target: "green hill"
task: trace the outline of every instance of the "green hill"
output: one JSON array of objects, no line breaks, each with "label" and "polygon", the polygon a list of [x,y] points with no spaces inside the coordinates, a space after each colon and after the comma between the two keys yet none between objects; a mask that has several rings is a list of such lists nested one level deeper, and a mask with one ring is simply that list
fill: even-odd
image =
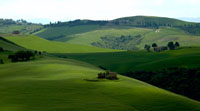
[{"label": "green hill", "polygon": [[142,70],[151,71],[157,70],[165,68],[176,67],[184,67],[193,68],[200,67],[200,51],[199,53],[200,48],[198,47],[185,47],[187,48],[182,48],[175,50],[171,51],[157,52],[135,51],[125,51],[121,52],[105,53],[100,53],[80,54],[54,54],[60,57],[67,57],[73,59],[79,60],[96,65],[97,66],[101,66],[108,69],[113,71],[117,71],[118,73],[122,73],[132,71],[138,71]]},{"label": "green hill", "polygon": [[56,56],[61,57],[79,60],[96,65],[97,66],[102,69],[114,71],[132,78],[136,78],[143,81],[154,85],[161,88],[177,93],[191,98],[196,100],[200,100],[200,93],[199,95],[200,87],[196,84],[199,84],[199,79],[200,73],[198,73],[200,68],[200,47],[186,47],[175,50],[171,51],[159,52],[134,51],[121,52],[107,53],[103,53],[81,54],[55,54]]},{"label": "green hill", "polygon": [[172,18],[163,17],[149,16],[134,16],[130,17],[125,17],[116,19],[111,22],[115,22],[113,23],[117,22],[122,25],[126,25],[141,26],[147,26],[145,25],[154,26],[171,26],[175,27],[182,26],[190,24],[194,24],[196,23],[187,22]]},{"label": "green hill", "polygon": [[0,47],[1,47],[5,50],[11,51],[24,50],[24,48],[12,42],[7,40],[7,39],[2,38],[4,37],[0,37]]},{"label": "green hill", "polygon": [[87,81],[84,79],[93,79],[97,77],[97,73],[103,71],[93,66],[82,62],[67,59],[67,60],[52,58],[48,58],[44,58],[39,60],[28,62],[14,63],[10,64],[0,65],[0,84],[1,82],[0,91],[0,110],[5,111],[59,111],[101,111],[159,111],[200,111],[200,103],[192,100],[161,89],[155,87],[137,80],[122,76],[119,76],[120,79],[116,81],[105,80],[99,81]]},{"label": "green hill", "polygon": [[104,48],[128,50],[142,49],[145,44],[151,44],[155,42],[159,45],[165,45],[171,41],[178,41],[183,46],[196,46],[200,44],[199,40],[200,24],[188,22],[170,18],[159,17],[139,16],[132,17],[126,17],[113,20],[109,21],[100,21],[82,20],[78,20],[67,22],[59,22],[55,24],[50,24],[45,26],[45,28],[34,34],[46,39],[50,40],[59,41],[75,44],[81,44],[90,46],[94,46]]},{"label": "green hill", "polygon": [[176,28],[164,27],[159,28],[161,29],[155,29],[139,28],[119,29],[111,29],[97,30],[79,34],[68,36],[67,38],[57,39],[60,41],[64,41],[67,43],[78,44],[82,44],[92,46],[96,46],[106,48],[121,49],[125,49],[132,50],[135,48],[139,49],[143,49],[145,44],[149,44],[150,45],[154,43],[156,43],[160,46],[166,46],[168,42],[173,41],[178,41],[181,45],[182,46],[198,46],[200,43],[200,36],[191,35],[180,29]]},{"label": "green hill", "polygon": [[71,35],[81,33],[92,31],[96,29],[100,29],[101,27],[97,25],[84,25],[82,26],[75,26],[71,27],[69,26],[65,26],[49,27],[45,28],[40,31],[35,33],[37,35],[46,39],[51,40],[56,40],[62,38],[67,38],[68,35]]},{"label": "green hill", "polygon": [[120,51],[118,50],[107,49],[95,47],[90,46],[78,45],[71,44],[59,42],[51,41],[46,40],[36,36],[20,35],[4,35],[4,39],[6,39],[25,48],[28,49],[41,51],[45,51],[49,53],[83,53],[100,52],[111,52]]},{"label": "green hill", "polygon": [[24,20],[19,20],[15,21],[11,19],[0,19],[0,33],[8,33],[10,34],[14,31],[20,31],[21,34],[29,34],[34,32],[37,31],[41,30],[43,27],[41,24],[36,24],[30,23]]}]

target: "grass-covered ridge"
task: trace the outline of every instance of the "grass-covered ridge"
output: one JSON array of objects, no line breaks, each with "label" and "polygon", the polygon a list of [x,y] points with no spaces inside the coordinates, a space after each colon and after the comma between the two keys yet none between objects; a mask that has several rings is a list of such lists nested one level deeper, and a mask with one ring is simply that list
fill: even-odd
[{"label": "grass-covered ridge", "polygon": [[0,17],[0,33],[8,33],[10,34],[14,31],[18,31],[23,34],[29,34],[39,30],[43,28],[44,27],[40,24],[38,24],[30,23],[26,21],[21,19],[22,20],[17,20],[17,21],[10,19],[1,19]]},{"label": "grass-covered ridge", "polygon": [[[71,35],[83,33],[88,32],[95,30],[103,29],[116,28],[125,28],[129,27],[134,28],[134,27],[147,28],[157,29],[160,27],[169,27],[178,28],[190,33],[191,33],[197,30],[200,26],[200,24],[188,22],[183,21],[171,18],[160,17],[144,16],[135,16],[131,17],[125,17],[108,21],[98,20],[100,21],[86,20],[78,20],[66,22],[60,22],[53,24],[46,24],[44,30],[37,32],[39,33],[34,33],[36,34],[47,39],[51,40],[55,40],[61,38],[67,37]],[[194,31],[190,30],[188,30],[188,28],[193,29],[194,27]]]},{"label": "grass-covered ridge", "polygon": [[115,71],[122,73],[132,71],[138,71],[143,70],[152,71],[161,69],[165,68],[176,67],[187,67],[191,68],[200,67],[200,51],[199,53],[200,48],[198,47],[185,47],[187,48],[182,48],[175,50],[171,51],[157,52],[135,51],[118,52],[108,53],[101,53],[81,54],[54,54],[59,56],[60,57],[66,57],[79,60],[93,64],[97,66],[101,66],[110,70]]},{"label": "grass-covered ridge", "polygon": [[12,42],[7,40],[8,39],[4,39],[4,38],[0,36],[0,47],[4,49],[5,50],[11,51],[24,50],[24,48]]},{"label": "grass-covered ridge", "polygon": [[28,49],[41,51],[45,51],[49,53],[82,53],[99,52],[114,52],[118,50],[107,49],[95,47],[82,45],[77,45],[65,43],[52,41],[49,41],[36,36],[24,35],[5,35],[4,38],[25,48]]},{"label": "grass-covered ridge", "polygon": [[[142,49],[144,48],[145,44],[149,44],[150,45],[154,43],[156,43],[160,46],[166,46],[168,42],[173,41],[178,41],[181,45],[182,46],[196,46],[200,44],[200,36],[195,36],[187,33],[180,29],[176,28],[167,27],[163,27],[159,29],[153,29],[139,28],[119,29],[112,29],[98,30],[84,33],[80,34],[72,35],[66,38],[58,39],[61,41],[66,41],[67,43],[78,44],[90,45],[90,46],[94,43],[99,43],[103,46],[101,47],[106,47],[106,41],[103,41],[102,38],[107,37],[107,38],[111,38],[116,37],[114,38],[119,38],[122,36],[140,36],[140,37],[136,42],[134,39],[129,41],[126,45],[126,46],[122,48],[126,48],[127,49],[133,46],[137,48]],[[113,43],[113,46],[117,47],[122,44],[119,43]],[[111,42],[107,41],[108,42],[110,43]]]},{"label": "grass-covered ridge", "polygon": [[[96,82],[86,81],[83,79],[89,79],[96,78],[98,72],[103,71],[89,64],[73,60],[67,60],[52,58],[44,58],[39,60],[28,62],[0,65],[0,81],[1,85],[0,90],[0,110],[5,111],[46,111],[53,111],[57,110],[62,111],[67,111],[71,110],[76,111],[104,111],[108,110],[117,111],[168,111],[176,110],[187,111],[200,111],[200,103],[184,97],[177,95],[133,79],[121,76],[119,76],[120,80],[116,81],[111,81],[109,80]],[[12,70],[9,68],[12,67]]]},{"label": "grass-covered ridge", "polygon": [[[160,17],[144,16],[135,16],[131,17],[125,17],[108,21],[102,21],[82,20],[78,20],[66,22],[60,22],[53,24],[45,25],[45,28],[35,33],[34,34],[46,39],[51,40],[65,42],[75,44],[82,44],[91,46],[95,46],[103,48],[122,49],[130,50],[141,49],[143,48],[145,44],[151,44],[155,42],[159,45],[165,45],[169,42],[174,41],[178,41],[183,46],[195,46],[200,44],[200,24],[197,23],[187,22],[171,18]],[[118,42],[114,40],[114,38],[118,39],[122,36],[140,36],[140,38],[138,39],[133,38],[128,41],[119,40],[123,42]],[[107,37],[108,41],[105,41],[101,38],[104,38]],[[109,41],[109,37],[110,38],[116,42]]]}]

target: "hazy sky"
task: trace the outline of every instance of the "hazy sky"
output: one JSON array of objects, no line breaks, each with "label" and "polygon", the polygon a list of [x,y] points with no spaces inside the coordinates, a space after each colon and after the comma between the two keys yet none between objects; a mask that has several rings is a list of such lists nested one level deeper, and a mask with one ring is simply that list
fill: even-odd
[{"label": "hazy sky", "polygon": [[22,18],[26,20],[36,21],[42,21],[44,22],[49,20],[54,21],[59,21],[57,20],[65,21],[77,19],[83,19],[104,20],[108,20],[116,18],[128,16],[143,15],[159,16],[170,17],[178,18],[179,17],[200,17],[200,0],[0,0],[0,18],[7,18],[20,19]]}]

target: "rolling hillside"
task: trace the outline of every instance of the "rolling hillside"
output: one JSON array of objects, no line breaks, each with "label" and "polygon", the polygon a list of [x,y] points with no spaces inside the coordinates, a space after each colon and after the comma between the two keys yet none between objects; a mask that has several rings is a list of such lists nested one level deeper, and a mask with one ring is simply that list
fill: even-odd
[{"label": "rolling hillside", "polygon": [[7,40],[7,39],[2,38],[4,37],[0,37],[0,48],[1,46],[4,50],[13,51],[24,50],[24,48],[12,42]]},{"label": "rolling hillside", "polygon": [[159,45],[165,45],[171,41],[178,41],[183,46],[196,46],[200,44],[200,24],[188,22],[185,22],[180,20],[169,18],[160,17],[138,16],[133,17],[126,17],[113,20],[109,21],[100,21],[82,20],[78,20],[67,22],[59,22],[55,24],[46,25],[45,28],[34,34],[46,39],[51,40],[58,41],[75,44],[81,44],[90,46],[94,46],[104,48],[127,50],[143,49],[145,44],[151,44],[155,42]]},{"label": "rolling hillside", "polygon": [[40,24],[35,24],[26,22],[28,21],[23,20],[19,20],[15,21],[11,19],[0,19],[0,33],[8,33],[10,34],[14,31],[20,31],[20,33],[25,34],[29,34],[39,30],[43,28],[44,27]]},{"label": "rolling hillside", "polygon": [[200,83],[199,76],[200,78],[200,73],[198,73],[200,68],[200,56],[199,47],[186,47],[171,51],[157,52],[135,51],[120,52],[108,53],[102,53],[80,54],[55,54],[55,56],[65,58],[80,60],[97,66],[105,70],[109,70],[120,73],[120,74],[125,75],[129,77],[136,78],[142,81],[152,84],[156,86],[188,97],[196,100],[200,100],[200,93],[199,95],[200,88],[198,84]]},{"label": "rolling hillside", "polygon": [[199,53],[200,48],[198,47],[187,47],[185,48],[181,48],[177,50],[160,52],[156,52],[136,51],[127,51],[121,52],[105,53],[101,53],[81,54],[53,54],[56,55],[56,56],[79,60],[96,65],[97,66],[101,66],[105,68],[113,71],[117,71],[118,73],[122,73],[132,71],[141,71],[139,70],[145,71],[143,70],[149,71],[153,71],[165,68],[176,67],[186,67],[193,68],[200,67],[200,51]]},{"label": "rolling hillside", "polygon": [[[116,46],[118,46],[122,45],[122,49],[126,49],[131,50],[131,47],[133,50],[135,46],[136,48],[140,49],[143,49],[145,44],[149,44],[150,45],[154,43],[156,43],[160,46],[166,46],[168,42],[173,41],[178,41],[181,45],[182,46],[198,46],[200,43],[200,36],[195,36],[187,33],[180,29],[176,28],[170,28],[162,27],[159,29],[150,29],[140,28],[120,29],[112,29],[98,30],[84,33],[80,34],[72,35],[67,38],[63,38],[59,40],[62,41],[66,41],[66,43],[78,44],[82,44],[91,46],[97,46],[105,48],[112,48],[107,46],[113,46],[114,49],[121,49]],[[123,39],[116,41],[117,39],[121,39],[119,38],[123,36],[124,36],[124,39]],[[126,42],[125,43],[126,38],[127,40],[130,35],[131,38]],[[105,37],[109,38],[106,40],[104,40]],[[100,44],[101,45],[96,45],[96,44]],[[111,38],[113,39],[108,39]]]},{"label": "rolling hillside", "polygon": [[[200,103],[198,102],[155,87],[137,80],[122,76],[119,76],[120,79],[116,81],[104,80],[93,82],[95,81],[86,81],[85,79],[91,80],[97,78],[97,73],[103,71],[95,67],[86,63],[68,59],[62,59],[50,58],[46,57],[35,61],[0,65],[0,84],[1,82],[0,91],[0,110],[5,111],[56,111],[71,111],[69,110],[78,111],[136,111],[180,111],[200,111]],[[12,70],[9,69],[12,67]]]},{"label": "rolling hillside", "polygon": [[71,44],[59,42],[51,41],[46,40],[36,36],[20,35],[4,35],[3,37],[8,40],[25,48],[28,49],[41,51],[45,51],[49,53],[83,53],[100,52],[113,52],[118,51],[120,50],[116,50],[100,48],[90,46],[78,45]]}]

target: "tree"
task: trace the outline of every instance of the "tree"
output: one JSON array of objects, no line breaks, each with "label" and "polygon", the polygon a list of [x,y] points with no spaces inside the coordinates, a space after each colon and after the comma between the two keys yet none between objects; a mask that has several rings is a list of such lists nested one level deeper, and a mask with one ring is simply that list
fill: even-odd
[{"label": "tree", "polygon": [[8,56],[9,60],[10,58],[12,62],[23,61],[27,61],[31,59],[32,56],[34,59],[35,54],[33,52],[29,51],[19,51],[14,54]]},{"label": "tree", "polygon": [[176,42],[175,45],[176,49],[178,47],[180,47],[180,46],[179,42]]},{"label": "tree", "polygon": [[39,51],[38,54],[41,55],[43,53]]},{"label": "tree", "polygon": [[13,34],[21,34],[19,33],[21,32],[16,30],[11,33]]},{"label": "tree", "polygon": [[149,53],[150,51],[151,46],[146,44],[145,45],[144,47]]},{"label": "tree", "polygon": [[167,46],[168,46],[170,50],[174,50],[175,48],[175,46],[173,42],[169,42]]},{"label": "tree", "polygon": [[34,51],[35,54],[39,53],[37,52],[39,51]]},{"label": "tree", "polygon": [[153,43],[152,46],[154,49],[155,52],[157,46],[159,46],[155,43]]},{"label": "tree", "polygon": [[153,42],[152,47],[154,47],[154,48],[158,46],[155,42],[154,44]]},{"label": "tree", "polygon": [[3,52],[4,51],[2,47],[0,47],[0,52]]}]

